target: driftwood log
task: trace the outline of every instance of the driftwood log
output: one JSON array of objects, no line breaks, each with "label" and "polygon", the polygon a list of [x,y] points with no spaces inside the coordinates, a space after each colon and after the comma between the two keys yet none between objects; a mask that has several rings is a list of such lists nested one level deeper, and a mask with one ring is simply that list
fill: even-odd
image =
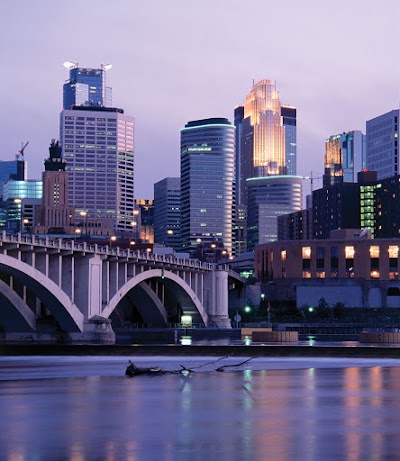
[{"label": "driftwood log", "polygon": [[[218,359],[214,361],[205,363],[200,365],[189,368],[183,365],[180,365],[180,369],[175,370],[165,369],[158,367],[138,367],[130,360],[125,372],[125,375],[132,377],[145,374],[150,375],[175,374],[180,374],[187,375],[194,372],[194,369],[198,369],[202,367],[210,365],[214,365],[220,361],[230,356],[226,356]],[[249,362],[255,357],[252,357],[244,361],[236,364],[228,364],[219,366],[212,371],[223,372],[227,370],[237,368]]]}]

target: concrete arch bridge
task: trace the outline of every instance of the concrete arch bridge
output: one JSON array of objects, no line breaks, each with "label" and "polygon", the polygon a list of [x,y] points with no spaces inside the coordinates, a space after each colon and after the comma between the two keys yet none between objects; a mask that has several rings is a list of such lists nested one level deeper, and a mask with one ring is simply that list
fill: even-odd
[{"label": "concrete arch bridge", "polygon": [[182,316],[191,316],[192,322],[222,328],[231,328],[228,312],[228,287],[234,288],[242,285],[242,279],[229,270],[228,266],[202,263],[197,260],[176,258],[168,255],[157,255],[113,247],[94,245],[69,240],[42,238],[32,235],[19,234],[9,235],[2,231],[0,235],[0,339],[4,341],[53,341],[115,343],[114,328],[134,323],[141,323],[154,326],[167,326],[181,321]]}]

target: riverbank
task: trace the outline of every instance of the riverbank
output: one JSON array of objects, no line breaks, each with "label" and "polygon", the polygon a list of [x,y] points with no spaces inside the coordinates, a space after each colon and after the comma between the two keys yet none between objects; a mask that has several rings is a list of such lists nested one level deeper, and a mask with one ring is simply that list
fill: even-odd
[{"label": "riverbank", "polygon": [[350,358],[400,358],[400,348],[381,345],[370,345],[353,347],[324,345],[320,346],[312,345],[284,345],[280,344],[262,345],[192,345],[188,346],[182,345],[63,345],[54,345],[36,344],[28,345],[15,344],[11,345],[0,345],[0,356],[123,356],[129,357],[140,356],[225,356],[250,357],[327,357]]}]

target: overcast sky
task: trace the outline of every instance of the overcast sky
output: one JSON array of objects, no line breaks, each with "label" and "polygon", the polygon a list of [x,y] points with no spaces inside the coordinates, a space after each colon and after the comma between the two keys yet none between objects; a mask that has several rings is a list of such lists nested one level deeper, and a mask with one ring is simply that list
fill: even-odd
[{"label": "overcast sky", "polygon": [[153,184],[167,176],[179,176],[179,130],[190,120],[209,117],[227,117],[233,122],[233,108],[243,102],[254,80],[271,79],[276,81],[282,103],[297,106],[298,127],[298,174],[320,176],[323,170],[324,141],[330,135],[357,129],[365,131],[365,121],[400,106],[399,0],[273,0],[139,0],[35,0],[3,0],[0,21],[1,93],[0,160],[13,160],[23,141],[31,142],[25,151],[30,179],[40,178],[50,139],[59,137],[59,114],[62,107],[62,85],[69,75],[62,62],[69,60],[76,62],[82,67],[99,67],[101,63],[114,65],[107,75],[107,84],[113,88],[113,104],[136,118],[135,177],[135,197],[152,198]]}]

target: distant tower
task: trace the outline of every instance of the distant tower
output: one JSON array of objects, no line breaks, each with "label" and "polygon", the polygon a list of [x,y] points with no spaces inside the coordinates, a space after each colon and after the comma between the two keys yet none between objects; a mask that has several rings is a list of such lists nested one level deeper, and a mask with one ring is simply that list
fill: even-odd
[{"label": "distant tower", "polygon": [[[64,105],[60,117],[60,138],[64,151],[64,157],[67,162],[66,170],[69,178],[69,205],[75,209],[74,221],[79,222],[80,216],[84,216],[86,231],[89,227],[92,233],[107,235],[119,232],[132,232],[132,223],[135,217],[133,213],[135,208],[134,195],[134,118],[124,114],[124,109],[111,107],[111,89],[105,86],[105,73],[112,65],[103,65],[98,69],[79,68],[77,63],[68,62],[64,64],[70,71],[70,80],[64,84]],[[85,92],[79,93],[79,85],[83,85]]]},{"label": "distant tower", "polygon": [[383,179],[400,174],[399,156],[400,152],[399,127],[400,110],[398,109],[381,115],[366,122],[366,169],[373,171],[377,171],[378,179]]},{"label": "distant tower", "polygon": [[325,171],[322,184],[326,187],[343,182],[353,183],[357,183],[357,175],[365,166],[365,135],[358,130],[331,136],[325,141],[325,159],[324,163]]},{"label": "distant tower", "polygon": [[45,160],[45,170],[42,175],[43,189],[43,195],[42,204],[39,208],[36,214],[36,224],[32,232],[48,233],[46,232],[65,233],[72,233],[71,227],[71,219],[73,219],[74,209],[68,206],[68,175],[66,171],[66,162],[62,157],[62,149],[58,141],[52,139],[49,149],[49,158]]},{"label": "distant tower", "polygon": [[106,71],[112,67],[111,64],[106,65],[102,65],[97,69],[78,67],[78,63],[68,61],[63,64],[69,71],[69,80],[66,81],[63,88],[63,109],[71,109],[74,105],[79,106],[112,107],[112,89],[106,86],[106,78],[105,80]]},{"label": "distant tower", "polygon": [[235,141],[235,128],[226,118],[210,118],[210,119],[191,121],[181,130],[181,234],[183,251],[194,253],[198,247],[211,246],[224,249],[232,255],[233,239],[233,225],[232,220],[234,187]]},{"label": "distant tower", "polygon": [[168,177],[154,184],[154,239],[155,243],[165,244],[168,247],[172,247],[176,252],[181,249],[180,202],[180,198],[181,190],[179,177]]}]

